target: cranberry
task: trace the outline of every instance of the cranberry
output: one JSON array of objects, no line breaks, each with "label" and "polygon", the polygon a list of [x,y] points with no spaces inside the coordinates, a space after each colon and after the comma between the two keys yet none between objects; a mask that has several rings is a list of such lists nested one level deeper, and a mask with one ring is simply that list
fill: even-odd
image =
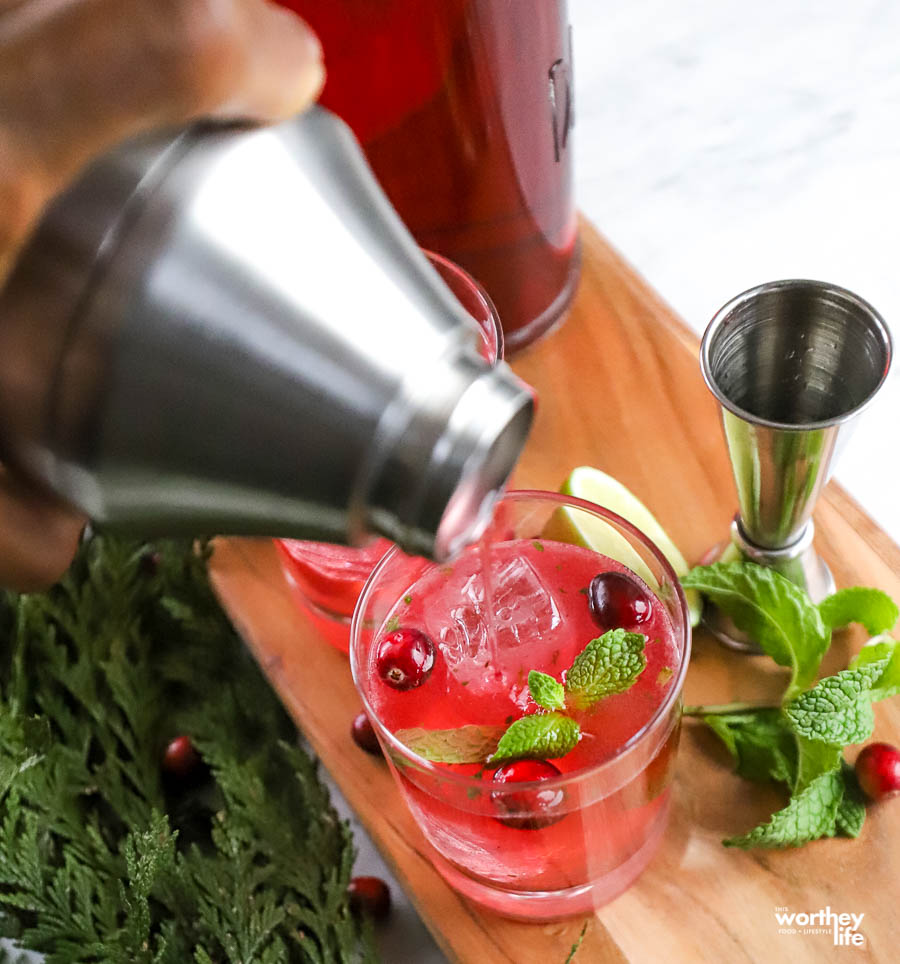
[{"label": "cranberry", "polygon": [[648,621],[652,614],[652,603],[650,595],[632,576],[616,571],[608,571],[599,574],[592,579],[588,592],[589,605],[594,620],[604,629],[626,628],[642,624]]},{"label": "cranberry", "polygon": [[196,772],[202,761],[190,738],[184,734],[173,739],[167,746],[163,755],[162,768],[166,773],[179,778],[187,778]]},{"label": "cranberry", "polygon": [[149,549],[142,553],[139,559],[139,567],[142,574],[149,577],[156,575],[162,560],[161,553],[155,550]]},{"label": "cranberry", "polygon": [[[496,818],[505,825],[515,829],[534,830],[546,828],[561,819],[563,815],[559,810],[565,798],[565,791],[561,788],[547,788],[516,791],[492,792],[491,797],[494,807],[505,815]],[[551,763],[541,760],[519,760],[502,766],[493,774],[494,783],[503,784],[544,780],[561,775],[561,771]]]},{"label": "cranberry", "polygon": [[872,801],[878,801],[900,792],[900,750],[888,743],[876,742],[864,747],[855,761],[855,771],[861,789]]},{"label": "cranberry", "polygon": [[420,686],[427,680],[433,668],[435,655],[434,645],[430,638],[418,629],[408,628],[401,628],[384,637],[378,647],[376,655],[376,667],[378,674],[383,681],[397,690],[406,690]]},{"label": "cranberry", "polygon": [[351,735],[354,741],[360,748],[369,753],[375,755],[380,755],[381,749],[373,727],[366,713],[361,711],[353,720],[351,726]]},{"label": "cranberry", "polygon": [[351,910],[358,915],[367,914],[375,920],[384,920],[390,912],[391,902],[390,891],[386,883],[379,878],[372,876],[359,876],[351,879],[348,888],[348,892]]}]

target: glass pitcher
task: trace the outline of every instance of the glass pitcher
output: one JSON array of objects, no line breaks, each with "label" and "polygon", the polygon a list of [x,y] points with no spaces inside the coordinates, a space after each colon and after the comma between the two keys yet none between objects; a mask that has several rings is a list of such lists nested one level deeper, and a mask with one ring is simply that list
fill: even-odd
[{"label": "glass pitcher", "polygon": [[484,285],[497,306],[504,327],[507,352],[528,344],[563,317],[576,287],[579,261],[571,166],[573,99],[570,34],[564,0],[281,0],[301,14],[320,35],[329,76],[321,100],[352,126],[385,190],[419,243],[459,263]]}]

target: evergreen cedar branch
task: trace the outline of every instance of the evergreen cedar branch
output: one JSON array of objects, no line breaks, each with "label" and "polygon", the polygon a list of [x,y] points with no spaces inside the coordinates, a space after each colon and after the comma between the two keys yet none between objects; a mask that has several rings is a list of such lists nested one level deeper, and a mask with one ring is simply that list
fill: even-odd
[{"label": "evergreen cedar branch", "polygon": [[[116,964],[195,964],[373,961],[369,926],[361,929],[349,912],[346,890],[354,857],[350,833],[332,808],[313,761],[298,747],[296,731],[217,604],[206,578],[206,548],[196,553],[188,543],[161,542],[150,555],[143,545],[99,535],[85,543],[65,580],[46,594],[0,596],[0,925],[20,946],[44,952],[48,964],[100,961]],[[212,775],[189,789],[166,786],[158,764],[163,746],[176,733],[190,733]]]}]

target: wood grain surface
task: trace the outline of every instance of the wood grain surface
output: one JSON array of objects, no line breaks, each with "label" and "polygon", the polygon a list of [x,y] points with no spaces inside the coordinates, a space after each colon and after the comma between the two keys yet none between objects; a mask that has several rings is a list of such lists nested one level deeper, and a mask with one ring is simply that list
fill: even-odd
[{"label": "wood grain surface", "polygon": [[[747,783],[729,772],[726,754],[699,724],[687,722],[679,753],[672,820],[659,854],[631,890],[591,916],[574,964],[617,962],[751,962],[894,961],[900,958],[897,899],[900,892],[900,800],[872,808],[859,840],[821,840],[798,850],[739,852],[722,848],[721,839],[750,828],[784,803],[779,790]],[[517,486],[557,489],[574,465],[593,464],[620,479],[647,503],[691,562],[724,537],[737,502],[717,412],[698,372],[698,340],[594,230],[583,225],[584,269],[579,295],[565,325],[515,358],[512,367],[540,392],[537,422],[513,481]],[[350,739],[349,722],[360,709],[345,656],[323,643],[291,602],[273,546],[267,541],[220,539],[213,560],[213,578],[221,599],[288,707],[368,830],[449,958],[467,964],[563,964],[585,923],[583,918],[555,924],[519,924],[482,911],[455,894],[430,867],[424,844],[384,764],[360,752]],[[816,513],[817,545],[831,565],[839,587],[857,584],[878,586],[900,600],[900,551],[838,486],[829,485]],[[780,692],[785,675],[766,658],[732,655],[698,630],[684,695],[687,704],[767,699]],[[775,909],[811,913],[827,906],[836,912],[863,913],[864,948],[834,947],[830,934],[780,934]],[[855,632],[838,633],[823,666],[828,673],[842,668],[864,639]],[[900,699],[878,705],[875,737],[900,743]]]}]

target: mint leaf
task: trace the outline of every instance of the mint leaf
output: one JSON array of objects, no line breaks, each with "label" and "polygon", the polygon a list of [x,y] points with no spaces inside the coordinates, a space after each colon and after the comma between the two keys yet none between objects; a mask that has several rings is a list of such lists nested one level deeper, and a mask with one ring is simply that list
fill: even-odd
[{"label": "mint leaf", "polygon": [[862,624],[872,636],[889,631],[895,624],[900,613],[896,604],[887,594],[878,589],[867,587],[850,587],[841,590],[827,597],[819,604],[818,608],[824,622],[830,629],[836,629],[854,622]]},{"label": "mint leaf", "polygon": [[836,816],[836,830],[843,836],[854,838],[858,837],[864,823],[866,815],[866,807],[862,801],[849,798],[845,795],[840,804]]},{"label": "mint leaf", "polygon": [[683,587],[700,591],[732,619],[737,627],[748,634],[780,665],[792,668],[792,677],[784,698],[790,699],[805,690],[815,679],[821,660],[830,642],[830,633],[817,608],[809,599],[805,592],[777,572],[750,562],[732,562],[695,567],[681,580]]},{"label": "mint leaf", "polygon": [[701,718],[720,738],[730,752],[735,762],[735,772],[748,779],[758,782],[773,780],[793,786],[797,769],[797,750],[796,739],[785,717],[778,708],[762,708],[743,712],[705,716]]},{"label": "mint leaf", "polygon": [[879,661],[851,670],[844,670],[820,681],[817,685],[785,707],[785,712],[794,729],[799,735],[826,743],[840,745],[863,742],[874,729],[874,715],[871,702],[873,685],[882,673],[887,663]]},{"label": "mint leaf", "polygon": [[646,658],[643,651],[647,636],[637,633],[630,633],[620,628],[609,631],[591,641],[575,659],[567,674],[565,686],[566,699],[577,709],[586,709],[604,697],[629,690],[646,665]]},{"label": "mint leaf", "polygon": [[[839,768],[842,758],[842,747],[840,746],[811,739],[794,733],[797,756],[797,766],[792,785],[793,793],[800,793],[817,778],[825,773],[835,771]],[[784,721],[788,722],[786,714]]]},{"label": "mint leaf", "polygon": [[466,725],[455,729],[432,730],[417,728],[400,729],[395,732],[396,738],[413,752],[431,762],[452,764],[483,763],[497,747],[504,733],[504,726]]},{"label": "mint leaf", "polygon": [[849,669],[855,669],[868,664],[885,660],[891,660],[898,648],[895,640],[881,633],[867,642],[848,666]]},{"label": "mint leaf", "polygon": [[875,636],[875,640],[870,640],[849,665],[849,669],[857,669],[870,664],[886,661],[885,667],[872,689],[872,699],[876,701],[900,694],[900,644],[889,637],[885,637],[880,641],[875,641],[880,638]]},{"label": "mint leaf", "polygon": [[834,835],[837,815],[844,793],[844,785],[841,776],[837,771],[821,774],[804,791],[794,795],[786,807],[774,814],[769,821],[758,826],[746,834],[723,841],[725,846],[749,849],[754,847],[779,848],[798,846],[821,837]]},{"label": "mint leaf", "polygon": [[503,735],[489,762],[495,764],[505,760],[523,758],[547,759],[563,757],[574,748],[580,739],[580,728],[574,720],[559,713],[553,712],[545,714],[534,714],[523,717],[513,722]]},{"label": "mint leaf", "polygon": [[565,705],[565,693],[563,685],[552,677],[539,671],[531,670],[528,676],[528,685],[533,700],[541,706],[549,710],[563,709]]},{"label": "mint leaf", "polygon": [[844,836],[855,838],[859,835],[865,820],[866,812],[865,803],[852,766],[841,760],[841,775],[844,786],[844,793],[836,815],[836,831]]}]

